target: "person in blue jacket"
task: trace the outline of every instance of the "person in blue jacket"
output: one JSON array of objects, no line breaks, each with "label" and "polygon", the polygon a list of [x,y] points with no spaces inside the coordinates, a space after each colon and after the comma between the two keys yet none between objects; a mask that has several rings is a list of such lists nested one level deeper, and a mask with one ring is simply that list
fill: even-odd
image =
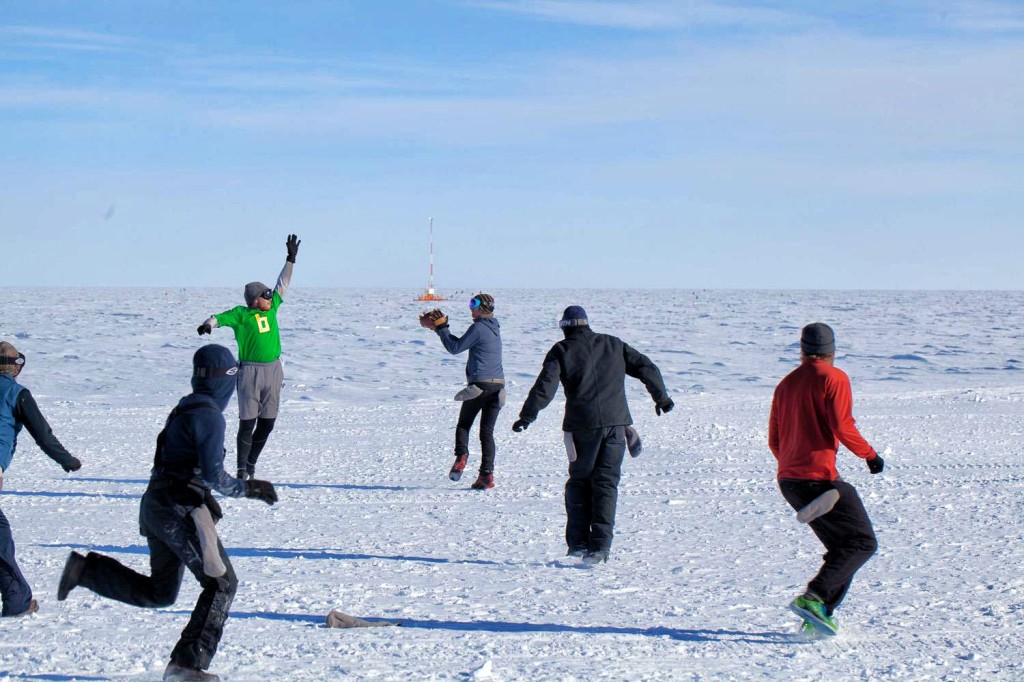
[{"label": "person in blue jacket", "polygon": [[468,461],[469,432],[477,416],[481,415],[480,431],[481,459],[478,478],[471,487],[478,490],[494,488],[494,468],[495,452],[494,429],[499,413],[505,402],[504,377],[502,362],[502,346],[499,321],[494,317],[495,302],[493,296],[481,292],[470,299],[469,306],[473,323],[461,338],[450,333],[447,315],[437,309],[421,315],[421,324],[435,331],[447,351],[453,355],[468,351],[466,370],[468,384],[454,399],[462,401],[455,437],[455,461],[449,473],[450,480],[459,481]]},{"label": "person in blue jacket", "polygon": [[[15,381],[25,365],[25,356],[7,341],[0,342],[0,488],[2,488],[3,476],[11,464],[16,449],[18,436],[24,426],[43,452],[63,467],[66,472],[77,471],[81,466],[81,462],[69,453],[55,436],[29,390]],[[0,509],[0,592],[3,604],[2,613],[3,617],[27,615],[38,611],[38,604],[16,561],[14,542],[10,524]]]},{"label": "person in blue jacket", "polygon": [[140,607],[166,607],[175,603],[185,568],[192,572],[203,588],[190,620],[173,650],[163,680],[168,681],[218,680],[218,676],[205,672],[216,652],[237,586],[237,577],[212,525],[223,516],[211,493],[211,488],[226,496],[254,498],[273,505],[278,499],[272,483],[260,480],[238,480],[224,471],[225,410],[235,389],[238,366],[233,354],[223,346],[211,343],[199,349],[193,356],[192,393],[182,398],[169,416],[159,437],[150,482],[142,498],[139,518],[141,534],[147,538],[150,556],[151,576],[142,575],[109,557],[91,551],[87,556],[71,551],[59,582],[57,598],[63,602],[74,587],[83,586],[102,596]]}]

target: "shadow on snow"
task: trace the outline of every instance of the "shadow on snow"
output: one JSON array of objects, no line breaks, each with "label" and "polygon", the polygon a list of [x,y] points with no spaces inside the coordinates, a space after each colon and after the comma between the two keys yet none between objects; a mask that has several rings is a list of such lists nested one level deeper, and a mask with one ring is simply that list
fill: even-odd
[{"label": "shadow on snow", "polygon": [[[293,488],[297,489],[320,488],[342,490],[391,491],[395,492],[422,489],[403,486],[369,485],[312,483],[296,483],[274,482],[275,488]],[[106,483],[141,485],[148,485],[150,479],[126,479],[91,477],[77,477],[71,480],[79,482]],[[74,492],[65,494],[76,495]]]}]

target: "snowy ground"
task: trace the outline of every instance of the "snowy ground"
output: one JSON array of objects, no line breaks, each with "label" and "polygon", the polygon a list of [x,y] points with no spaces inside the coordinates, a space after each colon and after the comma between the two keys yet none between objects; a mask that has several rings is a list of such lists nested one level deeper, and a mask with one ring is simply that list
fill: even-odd
[{"label": "snowy ground", "polygon": [[[1024,336],[1018,323],[1022,292],[921,292],[497,291],[510,400],[499,420],[496,489],[481,494],[447,480],[464,358],[446,355],[434,335],[418,327],[411,292],[295,290],[282,309],[287,400],[259,471],[277,485],[282,501],[273,508],[249,500],[226,500],[220,532],[242,582],[213,669],[227,680],[286,679],[473,680],[718,679],[1024,680],[1024,536]],[[163,610],[138,610],[77,590],[62,604],[53,594],[68,549],[103,551],[143,571],[149,566],[135,518],[162,418],[187,387],[198,322],[241,298],[236,290],[8,290],[0,332],[29,356],[23,376],[61,439],[85,464],[78,474],[66,475],[24,436],[0,498],[14,529],[20,563],[42,606],[37,616],[0,622],[0,679],[158,679],[198,594],[188,577],[176,606]],[[774,461],[765,444],[770,391],[797,362],[799,327],[820,319],[837,329],[840,366],[852,376],[859,426],[879,451],[890,447],[885,474],[871,477],[862,462],[841,450],[840,471],[858,487],[878,533],[881,551],[862,571],[838,616],[842,634],[828,641],[804,642],[786,605],[817,569],[821,551],[809,530],[796,522],[774,485]],[[639,383],[628,385],[633,414],[647,450],[624,466],[612,562],[591,571],[564,559],[562,490],[566,467],[560,440],[560,398],[522,435],[509,430],[549,345],[561,337],[555,323],[564,305],[584,304],[596,329],[620,335],[660,365],[678,408],[660,419]],[[336,631],[320,625],[334,607],[356,616],[402,621],[403,627]],[[458,334],[469,320],[463,293],[446,306]],[[235,348],[230,332],[219,330],[213,340]]]}]

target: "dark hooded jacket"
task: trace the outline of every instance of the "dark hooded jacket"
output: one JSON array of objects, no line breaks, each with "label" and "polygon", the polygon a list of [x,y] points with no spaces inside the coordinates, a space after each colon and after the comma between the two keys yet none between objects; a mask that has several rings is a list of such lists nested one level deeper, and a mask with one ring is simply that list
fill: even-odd
[{"label": "dark hooded jacket", "polygon": [[498,320],[492,317],[484,317],[477,320],[469,327],[461,338],[454,336],[446,325],[436,330],[446,350],[453,355],[469,350],[466,368],[467,381],[471,383],[485,380],[504,379],[502,363],[502,345]]},{"label": "dark hooded jacket", "polygon": [[545,357],[543,367],[522,408],[520,418],[530,423],[536,420],[538,413],[553,400],[560,381],[567,396],[563,427],[564,432],[633,424],[625,395],[624,382],[626,375],[639,379],[645,386],[656,404],[668,397],[660,371],[648,358],[614,336],[596,333],[588,327],[565,328],[566,338],[553,346]]},{"label": "dark hooded jacket", "polygon": [[[241,497],[245,491],[244,482],[229,475],[223,468],[225,453],[224,444],[226,427],[222,412],[226,408],[235,389],[236,374],[223,376],[192,376],[193,392],[180,400],[175,411],[179,413],[169,418],[160,457],[160,465],[154,469],[153,479],[162,478],[186,481],[198,478],[206,485],[226,496]],[[230,350],[217,344],[208,344],[197,351],[193,359],[194,375],[197,369],[230,369],[238,366]]]}]

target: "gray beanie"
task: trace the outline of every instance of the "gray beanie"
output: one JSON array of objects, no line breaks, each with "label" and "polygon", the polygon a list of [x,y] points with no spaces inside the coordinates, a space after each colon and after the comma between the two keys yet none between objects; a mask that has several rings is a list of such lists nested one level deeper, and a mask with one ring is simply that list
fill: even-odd
[{"label": "gray beanie", "polygon": [[244,299],[247,306],[251,306],[269,287],[261,282],[255,281],[245,285],[244,290]]},{"label": "gray beanie", "polygon": [[800,342],[801,351],[806,355],[826,356],[834,354],[835,350],[835,339],[833,329],[826,324],[820,322],[816,322],[808,325],[803,328],[801,333]]}]

